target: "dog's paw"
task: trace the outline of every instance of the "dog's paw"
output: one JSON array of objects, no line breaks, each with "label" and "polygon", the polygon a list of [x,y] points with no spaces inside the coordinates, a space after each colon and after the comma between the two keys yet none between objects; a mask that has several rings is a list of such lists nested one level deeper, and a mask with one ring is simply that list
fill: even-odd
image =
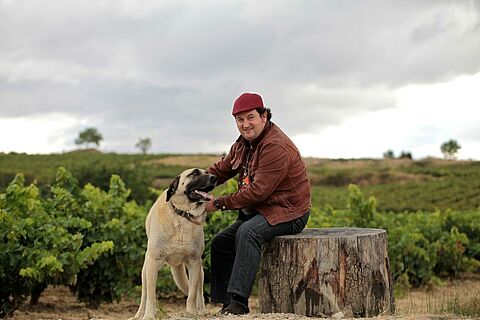
[{"label": "dog's paw", "polygon": [[197,316],[202,316],[206,314],[206,312],[205,308],[201,309],[203,308],[197,309],[199,308],[187,308],[186,313]]}]

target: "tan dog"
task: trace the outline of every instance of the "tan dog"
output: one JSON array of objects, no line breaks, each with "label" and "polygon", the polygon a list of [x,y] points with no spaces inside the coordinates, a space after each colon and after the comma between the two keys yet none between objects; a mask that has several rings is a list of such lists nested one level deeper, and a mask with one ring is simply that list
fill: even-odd
[{"label": "tan dog", "polygon": [[[205,219],[205,202],[209,200],[207,192],[212,191],[216,184],[216,177],[201,169],[194,168],[185,171],[175,178],[167,190],[162,193],[151,208],[146,219],[146,230],[148,241],[146,254],[142,272],[142,293],[140,306],[133,319],[155,319],[157,310],[156,291],[157,276],[160,268],[166,263],[170,266],[174,280],[179,289],[183,291],[188,296],[186,304],[186,312],[193,314],[204,314],[205,308],[203,293],[203,279],[202,256],[204,249],[204,240],[203,223]],[[185,267],[188,268],[188,278],[187,276]]]}]

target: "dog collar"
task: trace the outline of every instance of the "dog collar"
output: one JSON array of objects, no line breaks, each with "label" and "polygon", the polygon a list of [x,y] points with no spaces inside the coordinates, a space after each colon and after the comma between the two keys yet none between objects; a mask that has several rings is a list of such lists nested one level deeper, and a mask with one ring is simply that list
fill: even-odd
[{"label": "dog collar", "polygon": [[182,217],[186,218],[188,220],[194,224],[198,225],[202,225],[202,223],[193,219],[196,217],[194,216],[190,213],[188,211],[184,211],[179,209],[174,206],[172,202],[171,203],[172,207],[175,213]]}]

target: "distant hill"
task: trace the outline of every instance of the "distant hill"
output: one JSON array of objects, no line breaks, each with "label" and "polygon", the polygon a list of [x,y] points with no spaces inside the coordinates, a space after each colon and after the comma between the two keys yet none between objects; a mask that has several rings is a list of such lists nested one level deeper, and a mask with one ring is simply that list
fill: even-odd
[{"label": "distant hill", "polygon": [[[335,208],[345,208],[348,194],[347,185],[352,184],[358,185],[366,196],[374,196],[377,200],[379,210],[392,211],[405,211],[445,209],[449,208],[462,210],[480,208],[480,161],[456,161],[431,158],[414,161],[407,159],[334,159],[304,158],[312,184],[312,202],[314,206],[321,207],[329,205]],[[101,153],[93,149],[89,149],[61,154],[41,155],[13,154],[0,154],[0,192],[4,189],[17,173],[23,172],[29,183],[35,181],[44,192],[48,192],[48,185],[54,179],[56,170],[59,166],[65,167],[83,184],[90,182],[98,187],[107,187],[110,176],[114,173],[121,176],[132,191],[132,197],[141,203],[156,196],[150,192],[149,187],[162,188],[167,187],[172,178],[185,168],[194,167],[205,168],[222,157],[221,155],[207,154],[159,154],[153,155]]]}]

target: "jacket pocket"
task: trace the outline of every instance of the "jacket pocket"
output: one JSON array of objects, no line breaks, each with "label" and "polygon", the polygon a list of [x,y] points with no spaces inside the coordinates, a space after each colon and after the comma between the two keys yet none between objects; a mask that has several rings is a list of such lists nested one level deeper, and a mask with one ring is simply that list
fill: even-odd
[{"label": "jacket pocket", "polygon": [[281,207],[288,208],[292,208],[293,206],[294,205],[290,202],[285,194],[277,193],[278,194],[274,194],[264,203],[267,205],[277,205]]}]

